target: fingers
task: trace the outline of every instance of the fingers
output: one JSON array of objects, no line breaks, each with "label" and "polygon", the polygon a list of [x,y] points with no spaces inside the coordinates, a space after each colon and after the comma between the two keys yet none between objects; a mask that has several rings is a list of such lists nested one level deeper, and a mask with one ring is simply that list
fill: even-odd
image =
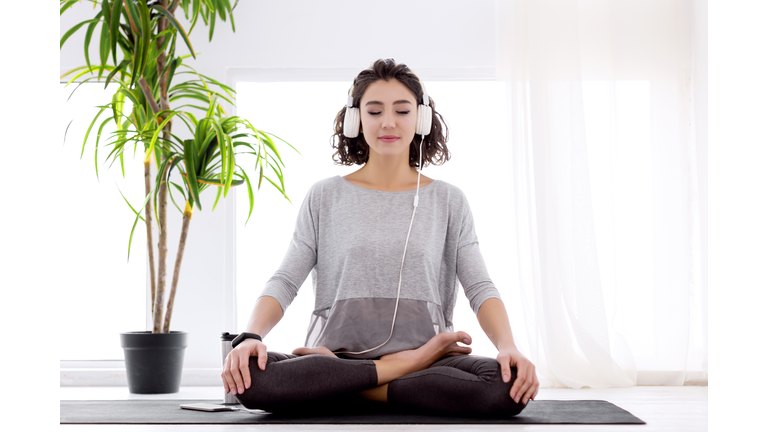
[{"label": "fingers", "polygon": [[247,355],[245,361],[243,361],[242,354],[241,350],[233,350],[230,354],[232,358],[230,365],[229,371],[235,384],[230,388],[237,394],[244,393],[244,385],[241,373],[243,362],[246,369],[248,365]]},{"label": "fingers", "polygon": [[241,394],[251,387],[250,364],[250,357],[257,357],[257,362],[258,366],[261,370],[265,370],[267,359],[267,349],[265,344],[254,340],[254,343],[243,343],[228,354],[221,375],[226,393]]},{"label": "fingers", "polygon": [[458,344],[454,343],[448,346],[448,351],[445,355],[460,355],[469,354],[472,352],[472,348],[467,346],[459,346]]},{"label": "fingers", "polygon": [[[239,360],[239,366],[238,370],[240,374],[236,376],[236,382],[238,383],[238,394],[244,393],[245,389],[250,388],[250,378],[249,363],[250,363],[249,356],[246,352],[245,355],[241,354],[238,356]],[[238,377],[242,381],[237,381]]]},{"label": "fingers", "polygon": [[458,337],[457,341],[469,345],[472,343],[472,339],[470,335],[467,333],[463,331],[457,331],[456,333]]},{"label": "fingers", "polygon": [[531,366],[529,369],[529,375],[528,379],[530,380],[531,384],[529,388],[524,394],[522,400],[524,404],[527,404],[528,400],[533,400],[538,391],[539,384],[535,372],[535,367]]},{"label": "fingers", "polygon": [[530,386],[526,382],[526,371],[523,366],[518,366],[517,372],[517,377],[514,382],[510,393],[511,397],[518,403],[522,400],[523,394],[528,388]]},{"label": "fingers", "polygon": [[508,355],[500,355],[497,359],[501,367],[502,376],[503,382],[507,383],[511,380],[511,375],[510,360]]},{"label": "fingers", "polygon": [[230,370],[233,357],[230,352],[225,360],[225,362],[222,373],[221,375],[224,383],[225,393],[229,393],[236,389],[236,384],[233,376],[232,375]]},{"label": "fingers", "polygon": [[[267,356],[267,348],[265,344],[261,343],[257,345],[257,350],[258,366],[263,372],[265,369],[268,357]],[[250,382],[250,375],[248,378]]]},{"label": "fingers", "polygon": [[518,367],[518,375],[511,389],[510,394],[516,403],[521,403],[526,404],[538,391],[539,384],[535,372],[535,367],[531,364],[520,364]]}]

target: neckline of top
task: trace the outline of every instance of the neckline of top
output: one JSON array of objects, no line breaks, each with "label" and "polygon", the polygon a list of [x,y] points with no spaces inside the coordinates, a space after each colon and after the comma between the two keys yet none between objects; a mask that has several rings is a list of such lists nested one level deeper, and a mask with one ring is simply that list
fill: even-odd
[{"label": "neckline of top", "polygon": [[[416,189],[401,191],[385,191],[374,189],[370,189],[366,188],[356,185],[344,178],[340,175],[336,176],[344,183],[356,189],[366,191],[384,193],[388,193],[388,194],[392,193],[397,194],[408,193],[412,193],[416,191]],[[426,185],[419,188],[419,192],[423,191],[439,181],[441,181],[437,179],[433,179],[432,183]]]}]

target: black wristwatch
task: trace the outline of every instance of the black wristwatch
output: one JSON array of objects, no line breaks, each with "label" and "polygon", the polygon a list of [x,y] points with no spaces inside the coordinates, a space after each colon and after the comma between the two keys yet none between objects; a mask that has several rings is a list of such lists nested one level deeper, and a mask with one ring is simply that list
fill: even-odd
[{"label": "black wristwatch", "polygon": [[245,340],[250,338],[257,339],[257,340],[262,341],[262,337],[257,334],[253,333],[243,332],[234,339],[231,343],[232,348],[234,348],[239,344]]}]

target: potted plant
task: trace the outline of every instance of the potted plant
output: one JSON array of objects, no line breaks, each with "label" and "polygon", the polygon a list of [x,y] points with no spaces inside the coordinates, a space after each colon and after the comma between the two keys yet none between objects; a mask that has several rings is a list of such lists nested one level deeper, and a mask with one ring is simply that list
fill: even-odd
[{"label": "potted plant", "polygon": [[[79,80],[78,86],[90,81],[118,84],[118,88],[93,119],[84,139],[83,148],[97,121],[96,156],[104,127],[114,121],[117,129],[103,144],[109,151],[105,161],[123,163],[124,152],[143,146],[145,178],[145,199],[137,209],[126,200],[135,215],[128,242],[128,259],[133,235],[139,219],[143,220],[147,235],[153,327],[152,331],[121,333],[121,343],[124,349],[129,388],[132,393],[178,393],[186,336],[184,332],[170,331],[170,323],[188,231],[194,209],[202,210],[201,192],[212,186],[217,189],[212,211],[233,186],[245,184],[248,189],[250,215],[253,209],[253,191],[249,175],[236,161],[236,154],[254,154],[259,173],[258,191],[264,177],[286,198],[281,157],[271,137],[280,138],[256,128],[247,120],[237,116],[227,116],[219,100],[225,100],[234,106],[234,90],[211,78],[197,72],[183,61],[196,56],[187,34],[174,16],[179,5],[190,23],[190,32],[200,20],[209,27],[209,42],[213,35],[216,20],[229,18],[234,32],[233,7],[228,0],[156,0],[144,1],[122,0],[94,0],[95,17],[72,26],[60,39],[60,48],[72,34],[87,25],[84,45],[86,65],[67,72],[61,78],[70,76],[67,86]],[[182,216],[182,227],[170,290],[166,301],[165,286],[167,240],[166,217],[168,195]],[[99,64],[91,64],[88,50],[98,27]],[[155,267],[153,239],[153,214],[158,226],[157,273]],[[184,124],[189,139],[183,139],[172,132],[174,120]],[[192,54],[178,57],[175,47],[180,38]],[[264,164],[272,168],[279,179],[279,185],[264,175]],[[61,14],[80,0],[60,1]],[[181,185],[170,179],[174,169],[181,173]],[[150,166],[154,159],[157,169],[153,180]],[[126,109],[126,99],[131,103],[130,110]],[[182,196],[178,202],[173,191]]]}]

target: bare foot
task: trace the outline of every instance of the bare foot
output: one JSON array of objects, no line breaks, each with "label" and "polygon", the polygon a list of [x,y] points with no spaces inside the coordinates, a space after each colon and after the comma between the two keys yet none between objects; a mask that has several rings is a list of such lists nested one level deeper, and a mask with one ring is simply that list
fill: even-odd
[{"label": "bare foot", "polygon": [[338,357],[334,353],[327,348],[323,346],[319,347],[313,348],[308,348],[304,347],[298,348],[293,351],[292,354],[302,356],[316,354],[329,356],[334,357]]},{"label": "bare foot", "polygon": [[471,337],[465,332],[459,331],[452,333],[441,333],[436,335],[420,348],[412,350],[407,350],[382,356],[378,362],[377,368],[379,372],[379,385],[408,374],[423,370],[439,359],[446,355],[465,354],[471,353],[471,347],[460,346],[456,343],[471,344]]}]

